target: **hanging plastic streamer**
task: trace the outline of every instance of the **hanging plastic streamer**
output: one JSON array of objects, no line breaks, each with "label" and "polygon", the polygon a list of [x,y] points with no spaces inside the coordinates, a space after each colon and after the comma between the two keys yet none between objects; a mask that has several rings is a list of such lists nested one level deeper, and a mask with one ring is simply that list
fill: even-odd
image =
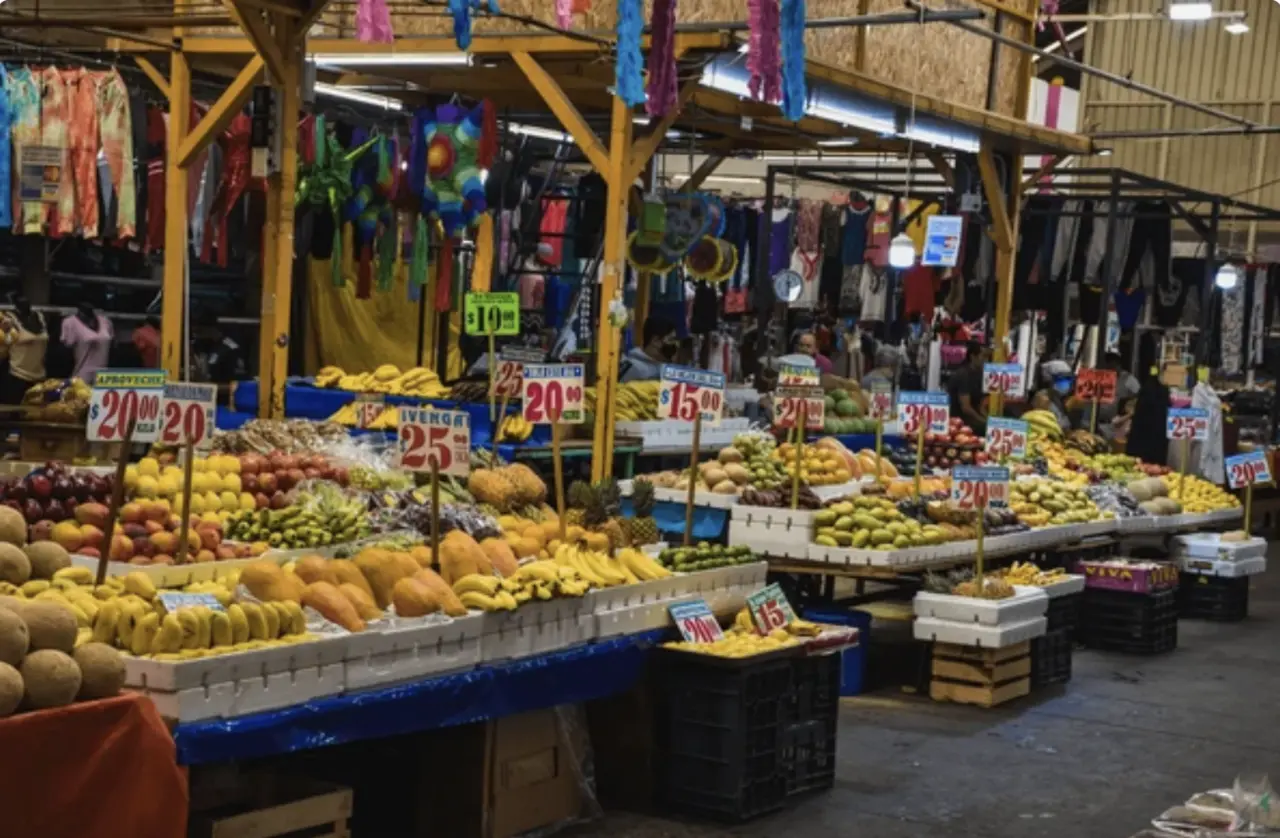
[{"label": "hanging plastic streamer", "polygon": [[749,39],[747,65],[750,74],[748,86],[752,98],[772,103],[778,102],[782,98],[780,45],[779,36],[780,18],[778,0],[748,0],[749,16]]},{"label": "hanging plastic streamer", "polygon": [[641,35],[643,24],[641,12],[641,0],[617,0],[617,54],[615,70],[615,86],[617,95],[631,108],[645,101],[644,83],[642,72]]},{"label": "hanging plastic streamer", "polygon": [[451,299],[454,265],[454,242],[451,237],[445,236],[440,240],[440,248],[437,263],[437,273],[434,305],[437,312],[449,311],[451,307]]},{"label": "hanging plastic streamer", "polygon": [[482,102],[482,109],[481,132],[476,154],[477,164],[481,169],[487,170],[491,168],[497,157],[498,145],[498,133],[496,113],[496,109],[491,101],[487,99]]},{"label": "hanging plastic streamer", "polygon": [[465,50],[469,49],[471,42],[472,11],[486,11],[491,14],[499,14],[497,0],[448,0],[448,9],[453,18],[455,40],[459,49]]},{"label": "hanging plastic streamer", "polygon": [[384,136],[379,138],[377,145],[377,174],[375,184],[377,203],[376,209],[377,239],[376,246],[378,257],[376,286],[379,291],[388,291],[392,283],[396,252],[396,235],[394,210],[391,201],[395,193],[396,178],[392,145],[389,139]]},{"label": "hanging plastic streamer", "polygon": [[427,281],[429,242],[428,232],[425,218],[419,213],[416,218],[410,267],[410,285],[425,286]]},{"label": "hanging plastic streamer", "polygon": [[799,121],[804,115],[807,102],[805,46],[804,42],[806,5],[805,0],[782,0],[780,24],[783,86],[782,109],[785,117],[792,121]]},{"label": "hanging plastic streamer", "polygon": [[349,203],[348,211],[354,222],[359,252],[356,293],[357,299],[367,299],[372,296],[373,284],[373,270],[372,261],[374,240],[377,232],[378,210],[372,185],[366,184],[359,187]]},{"label": "hanging plastic streamer", "polygon": [[359,41],[369,43],[390,43],[394,41],[394,32],[392,26],[390,14],[385,0],[359,0],[356,17],[356,36]]},{"label": "hanging plastic streamer", "polygon": [[591,7],[591,0],[572,0],[572,10],[574,14],[589,14]]},{"label": "hanging plastic streamer", "polygon": [[556,23],[559,28],[566,29],[570,28],[572,24],[573,5],[573,0],[555,0]]},{"label": "hanging plastic streamer", "polygon": [[674,47],[676,0],[655,0],[651,22],[651,46],[649,54],[646,111],[651,116],[663,117],[677,106],[677,71]]}]

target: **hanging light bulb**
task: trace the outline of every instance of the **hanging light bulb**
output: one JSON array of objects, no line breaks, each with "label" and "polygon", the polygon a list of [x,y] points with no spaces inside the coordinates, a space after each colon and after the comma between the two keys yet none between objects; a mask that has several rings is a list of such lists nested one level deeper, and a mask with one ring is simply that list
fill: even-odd
[{"label": "hanging light bulb", "polygon": [[902,269],[911,267],[914,263],[916,256],[914,241],[904,233],[900,233],[892,239],[889,247],[888,260],[891,267]]},{"label": "hanging light bulb", "polygon": [[1230,290],[1236,286],[1240,277],[1240,273],[1239,268],[1228,262],[1224,262],[1218,270],[1215,277],[1215,285],[1219,288],[1225,290]]}]

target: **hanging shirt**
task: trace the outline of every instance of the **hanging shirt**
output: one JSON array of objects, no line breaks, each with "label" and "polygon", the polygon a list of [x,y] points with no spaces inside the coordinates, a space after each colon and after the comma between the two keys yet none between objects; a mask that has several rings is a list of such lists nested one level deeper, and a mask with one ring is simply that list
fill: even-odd
[{"label": "hanging shirt", "polygon": [[45,359],[48,341],[48,336],[43,317],[39,312],[34,313],[40,324],[39,333],[29,331],[15,315],[13,319],[13,327],[7,334],[6,340],[9,344],[9,358],[10,372],[15,378],[29,382],[42,381],[45,377]]},{"label": "hanging shirt", "polygon": [[74,356],[74,366],[72,376],[80,379],[88,384],[92,384],[97,371],[107,367],[112,340],[114,335],[112,324],[105,316],[97,314],[97,329],[87,326],[76,314],[63,319],[60,339],[63,345],[71,349]]},{"label": "hanging shirt", "polygon": [[789,268],[802,276],[801,292],[798,298],[790,303],[792,308],[813,309],[818,304],[820,284],[819,270],[820,252],[807,252],[797,248],[793,253]]},{"label": "hanging shirt", "polygon": [[861,320],[885,321],[887,294],[887,278],[884,269],[868,261],[862,267],[862,275],[859,292],[861,300]]},{"label": "hanging shirt", "polygon": [[873,207],[871,203],[851,203],[844,211],[841,248],[841,260],[844,266],[859,265],[864,261],[868,237],[868,229]]},{"label": "hanging shirt", "polygon": [[929,319],[934,309],[936,272],[932,267],[917,264],[903,272],[905,316],[909,317],[913,314],[918,314],[925,319]]},{"label": "hanging shirt", "polygon": [[791,260],[791,240],[792,236],[791,223],[791,211],[786,209],[775,209],[770,216],[770,246],[769,277],[775,276],[779,272],[788,268]]},{"label": "hanging shirt", "polygon": [[140,355],[143,368],[159,368],[159,362],[161,342],[161,335],[156,328],[147,323],[134,330],[131,340]]},{"label": "hanging shirt", "polygon": [[540,258],[552,267],[561,267],[565,242],[564,235],[566,227],[569,202],[564,199],[542,199],[543,210],[539,230],[542,237],[541,244],[549,245],[549,251],[542,257],[543,249],[539,248]]}]

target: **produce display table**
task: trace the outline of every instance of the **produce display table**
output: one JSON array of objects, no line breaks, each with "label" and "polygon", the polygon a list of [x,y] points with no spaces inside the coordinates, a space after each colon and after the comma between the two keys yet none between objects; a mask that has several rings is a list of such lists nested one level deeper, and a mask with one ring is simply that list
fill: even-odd
[{"label": "produce display table", "polygon": [[648,648],[664,636],[664,630],[621,636],[562,651],[498,664],[483,665],[470,671],[317,700],[279,710],[241,717],[178,725],[174,731],[179,763],[186,765],[262,757],[342,743],[460,725],[563,704],[578,703],[626,691],[634,685],[643,669]]},{"label": "produce display table", "polygon": [[0,721],[0,747],[5,757],[0,763],[0,787],[7,802],[4,824],[0,832],[8,838],[120,838],[124,836],[179,838],[187,834],[188,794],[186,770],[175,762],[174,741],[153,704],[141,696],[123,695],[116,698],[73,704],[63,708],[21,714]]}]

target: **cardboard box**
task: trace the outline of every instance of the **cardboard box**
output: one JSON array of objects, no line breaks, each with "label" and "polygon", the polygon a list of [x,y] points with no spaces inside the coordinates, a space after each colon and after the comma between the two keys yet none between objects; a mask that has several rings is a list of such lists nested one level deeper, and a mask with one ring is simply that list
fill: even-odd
[{"label": "cardboard box", "polygon": [[580,812],[581,800],[577,761],[579,750],[572,747],[568,737],[561,732],[556,710],[547,709],[499,719],[489,723],[487,771],[488,803],[484,838],[508,838],[576,816]]}]

